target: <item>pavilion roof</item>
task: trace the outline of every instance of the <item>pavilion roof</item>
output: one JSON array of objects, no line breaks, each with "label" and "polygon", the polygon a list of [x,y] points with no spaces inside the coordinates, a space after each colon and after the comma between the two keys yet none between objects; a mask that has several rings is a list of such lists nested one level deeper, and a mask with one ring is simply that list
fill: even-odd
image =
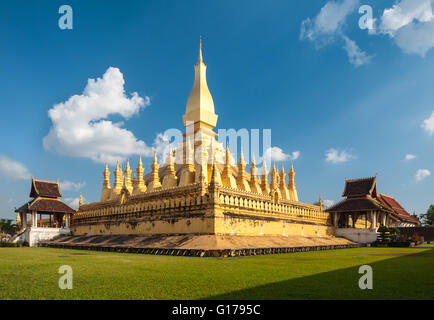
[{"label": "pavilion roof", "polygon": [[365,198],[349,198],[345,199],[330,207],[325,212],[344,212],[365,211],[377,210],[388,211],[393,211],[381,204],[380,202],[373,198],[363,197]]},{"label": "pavilion roof", "polygon": [[56,213],[69,213],[74,214],[76,211],[67,205],[62,201],[58,199],[39,197],[31,200],[19,208],[14,211],[17,212],[29,212],[33,211],[35,212]]},{"label": "pavilion roof", "polygon": [[62,197],[60,190],[59,183],[55,181],[50,181],[40,180],[32,178],[32,182],[31,186],[30,197],[35,198],[40,197],[44,197],[55,198]]},{"label": "pavilion roof", "polygon": [[369,195],[373,198],[377,197],[376,196],[376,177],[367,177],[369,178],[354,179],[345,181],[345,188],[342,196],[347,198],[365,196]]}]

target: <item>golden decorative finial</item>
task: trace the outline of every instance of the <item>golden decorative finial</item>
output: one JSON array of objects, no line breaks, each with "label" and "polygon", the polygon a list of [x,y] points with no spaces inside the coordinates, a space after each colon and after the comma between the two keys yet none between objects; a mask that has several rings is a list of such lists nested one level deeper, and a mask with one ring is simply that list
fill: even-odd
[{"label": "golden decorative finial", "polygon": [[263,164],[261,172],[263,174],[267,174],[268,172],[266,162],[264,157],[263,162]]},{"label": "golden decorative finial", "polygon": [[157,153],[158,152],[154,151],[153,164],[157,164],[158,162],[157,157]]},{"label": "golden decorative finial", "polygon": [[183,117],[184,126],[188,128],[193,122],[195,130],[198,128],[205,128],[208,130],[213,129],[216,125],[218,117],[215,111],[213,99],[208,87],[206,79],[206,66],[203,61],[202,52],[202,43],[200,40],[199,54],[198,61],[194,67],[195,71],[195,80],[186,105],[186,111]]},{"label": "golden decorative finial", "polygon": [[245,162],[243,153],[243,149],[241,145],[240,154],[240,156],[239,160],[241,164],[244,164]]},{"label": "golden decorative finial", "polygon": [[229,148],[228,142],[226,142],[226,146],[225,161],[225,165],[229,166],[229,161],[230,157]]},{"label": "golden decorative finial", "polygon": [[133,191],[134,194],[138,194],[142,193],[146,191],[146,187],[143,176],[144,172],[141,155],[139,155],[139,160],[138,165],[135,171],[136,183],[135,188]]},{"label": "golden decorative finial", "polygon": [[221,178],[215,162],[213,162],[212,167],[212,174],[210,184],[213,185],[221,185],[222,183]]},{"label": "golden decorative finial", "polygon": [[202,50],[202,36],[200,36],[200,42],[199,53],[198,64],[201,63],[203,63]]},{"label": "golden decorative finial", "polygon": [[80,193],[79,204],[79,206],[82,206],[83,204],[83,200],[82,193]]},{"label": "golden decorative finial", "polygon": [[154,191],[160,189],[161,189],[161,185],[159,177],[159,166],[158,162],[157,155],[156,151],[154,151],[154,155],[153,164],[151,165],[152,173],[151,172],[152,177],[150,182],[147,188],[147,191]]}]

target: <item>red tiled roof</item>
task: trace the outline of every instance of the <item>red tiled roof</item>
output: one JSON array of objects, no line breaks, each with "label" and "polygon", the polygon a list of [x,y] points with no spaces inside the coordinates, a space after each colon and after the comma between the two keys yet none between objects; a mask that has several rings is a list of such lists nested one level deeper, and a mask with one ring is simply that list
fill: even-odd
[{"label": "red tiled roof", "polygon": [[54,181],[46,181],[34,179],[32,179],[32,183],[31,188],[30,197],[36,198],[40,196],[43,197],[57,198],[62,196],[60,192],[59,183]]},{"label": "red tiled roof", "polygon": [[409,214],[393,197],[388,196],[384,194],[381,194],[376,198],[380,201],[385,205],[393,210],[396,216],[401,220],[419,224],[420,223],[419,219]]},{"label": "red tiled roof", "polygon": [[18,212],[24,212],[35,211],[39,212],[60,213],[70,213],[74,214],[76,211],[70,207],[60,200],[58,199],[38,197],[30,201],[15,211]]},{"label": "red tiled roof", "polygon": [[351,197],[359,197],[361,196],[372,195],[375,199],[376,195],[376,177],[368,177],[370,178],[365,178],[350,180],[346,180],[344,192],[343,192],[342,196],[350,198]]}]

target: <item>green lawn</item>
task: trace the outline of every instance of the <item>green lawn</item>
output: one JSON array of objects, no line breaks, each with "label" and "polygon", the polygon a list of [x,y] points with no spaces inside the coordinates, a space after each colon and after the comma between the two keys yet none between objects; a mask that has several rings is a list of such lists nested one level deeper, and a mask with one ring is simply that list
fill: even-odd
[{"label": "green lawn", "polygon": [[[99,252],[44,248],[0,248],[0,299],[434,299],[434,248],[364,248],[251,257],[227,258],[198,258],[109,253]],[[360,290],[358,286],[358,267],[366,263],[374,269],[374,290]],[[70,265],[73,270],[73,290],[61,290],[58,286],[58,268],[62,265]]]}]

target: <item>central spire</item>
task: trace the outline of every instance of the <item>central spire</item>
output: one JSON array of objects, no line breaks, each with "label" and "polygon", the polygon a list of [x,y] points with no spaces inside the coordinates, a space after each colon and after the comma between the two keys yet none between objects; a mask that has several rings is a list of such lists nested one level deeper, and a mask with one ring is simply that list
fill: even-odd
[{"label": "central spire", "polygon": [[184,126],[194,124],[194,129],[204,128],[212,130],[216,125],[218,116],[215,114],[213,98],[208,88],[206,78],[206,66],[203,61],[202,50],[202,42],[200,39],[199,54],[198,61],[194,67],[195,71],[195,77],[194,84],[188,99],[186,107],[186,112],[183,116]]}]

